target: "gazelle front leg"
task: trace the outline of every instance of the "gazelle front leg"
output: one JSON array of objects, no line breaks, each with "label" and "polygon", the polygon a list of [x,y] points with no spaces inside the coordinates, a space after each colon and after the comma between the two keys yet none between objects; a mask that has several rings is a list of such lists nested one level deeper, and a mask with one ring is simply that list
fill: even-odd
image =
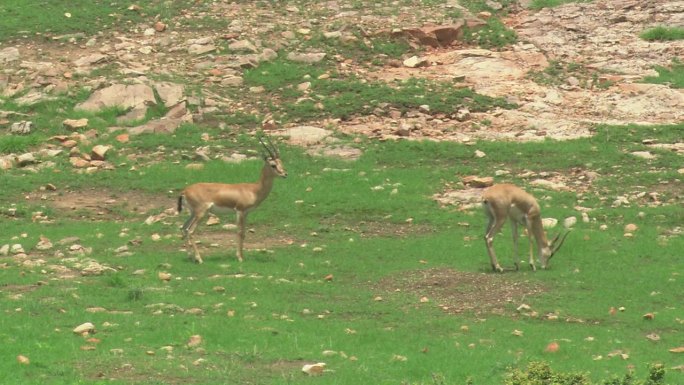
[{"label": "gazelle front leg", "polygon": [[534,251],[533,238],[532,234],[530,230],[528,230],[529,248],[529,264],[533,271],[537,271],[536,270],[534,255]]},{"label": "gazelle front leg", "polygon": [[533,271],[536,271],[536,268],[534,256],[533,235],[533,233],[531,228],[528,222],[525,223],[529,244],[529,265]]},{"label": "gazelle front leg", "polygon": [[243,262],[243,247],[245,236],[245,225],[247,213],[246,211],[237,211],[238,232],[237,237],[237,257],[239,262]]},{"label": "gazelle front leg", "polygon": [[515,221],[511,220],[511,226],[513,242],[513,259],[516,271],[520,270],[519,269],[519,265],[518,242],[519,236],[518,229],[518,225]]}]

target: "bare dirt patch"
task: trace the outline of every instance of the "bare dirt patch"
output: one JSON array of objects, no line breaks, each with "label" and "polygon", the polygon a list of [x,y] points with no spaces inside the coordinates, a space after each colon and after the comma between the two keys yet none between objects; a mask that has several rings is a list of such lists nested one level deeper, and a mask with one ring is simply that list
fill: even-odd
[{"label": "bare dirt patch", "polygon": [[[195,241],[199,241],[198,245],[199,249],[211,253],[221,249],[223,253],[234,255],[237,243],[237,228],[223,229],[217,226],[208,231],[205,226],[198,227],[193,236]],[[258,250],[268,249],[274,247],[282,247],[292,245],[296,243],[303,243],[285,234],[276,234],[265,227],[249,228],[246,233],[244,246],[246,250],[254,249]],[[178,233],[180,237],[180,229]]]},{"label": "bare dirt patch", "polygon": [[385,237],[389,236],[402,238],[412,236],[419,234],[425,234],[429,233],[434,229],[430,226],[422,224],[414,224],[409,220],[403,223],[397,223],[382,221],[363,221],[351,223],[342,220],[336,221],[340,218],[322,219],[320,225],[327,227],[345,231],[356,234],[363,238],[381,237]]},{"label": "bare dirt patch", "polygon": [[88,217],[94,219],[104,219],[121,218],[128,215],[139,216],[146,215],[164,210],[174,206],[175,200],[165,196],[137,191],[116,192],[104,189],[89,189],[85,190],[46,192],[42,191],[34,193],[28,195],[28,201],[35,203],[39,202],[57,210],[64,215],[71,213],[80,217]]},{"label": "bare dirt patch", "polygon": [[486,313],[495,314],[505,314],[509,304],[521,304],[526,297],[540,293],[545,290],[541,285],[518,279],[509,279],[505,275],[481,273],[463,272],[448,268],[433,268],[424,270],[415,270],[384,278],[377,284],[377,288],[386,293],[407,293],[414,294],[419,299],[426,298],[430,303],[438,305],[443,311],[452,314],[459,314],[465,312],[471,312],[478,315]]}]

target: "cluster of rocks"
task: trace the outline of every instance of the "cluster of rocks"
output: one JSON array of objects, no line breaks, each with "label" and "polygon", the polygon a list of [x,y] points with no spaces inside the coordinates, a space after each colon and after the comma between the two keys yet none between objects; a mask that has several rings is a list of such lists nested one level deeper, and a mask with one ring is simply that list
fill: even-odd
[{"label": "cluster of rocks", "polygon": [[[466,47],[457,42],[467,28],[478,28],[489,15],[484,12],[473,17],[455,1],[448,1],[438,7],[445,12],[417,12],[413,7],[379,4],[361,11],[344,1],[323,2],[308,10],[286,5],[286,19],[272,9],[245,3],[212,3],[204,10],[190,10],[179,19],[138,25],[107,38],[76,36],[58,40],[65,59],[46,61],[35,43],[0,49],[0,93],[20,104],[32,104],[79,86],[93,91],[91,97],[76,108],[90,112],[117,106],[127,111],[109,132],[125,131],[116,139],[123,143],[132,135],[143,133],[173,133],[182,123],[201,120],[205,114],[238,111],[253,113],[262,107],[214,92],[208,86],[243,87],[243,71],[276,58],[282,51],[288,60],[313,64],[328,58],[325,52],[306,49],[304,43],[321,33],[329,44],[372,43],[370,38],[380,36],[407,40],[413,45],[426,47],[424,56],[408,57],[404,61],[376,72],[357,65],[352,57],[334,56],[340,72],[386,82],[416,77],[459,81],[459,86],[470,87],[480,94],[505,98],[519,108],[476,112],[455,105],[453,114],[437,114],[427,104],[406,113],[382,104],[368,116],[357,116],[345,121],[310,122],[312,128],[329,127],[354,135],[360,134],[383,139],[434,139],[473,143],[477,140],[519,140],[568,139],[592,135],[591,127],[597,123],[635,123],[666,124],[684,120],[684,92],[661,85],[638,83],[643,76],[654,75],[653,65],[667,65],[684,49],[683,42],[648,42],[638,38],[643,29],[660,24],[681,25],[681,2],[666,0],[643,3],[633,0],[610,0],[597,3],[573,3],[553,8],[512,13],[506,23],[515,29],[522,42],[498,51]],[[81,154],[71,142],[83,143],[81,136],[58,136],[43,154],[16,154],[0,158],[0,167],[46,167],[52,157],[64,153],[78,170],[91,171],[113,167],[93,150]],[[529,71],[542,71],[552,60],[580,63],[599,74],[598,81],[609,85],[598,89],[593,83],[582,85],[571,75],[562,86],[538,84],[528,77]],[[8,126],[13,135],[28,135],[39,129],[20,113],[0,111],[0,127]],[[218,15],[231,20],[226,28],[211,32],[188,30],[183,27],[186,19],[210,20]],[[352,148],[337,149],[328,139],[317,139],[312,154],[338,153],[353,158],[357,152]],[[187,89],[175,83],[149,80],[151,74],[167,77],[181,76],[185,84],[203,87],[202,95],[187,94]],[[144,119],[148,106],[161,103],[169,110],[165,116],[134,127],[134,122]],[[92,138],[83,119],[69,119],[64,129]],[[122,80],[114,83],[102,76],[92,76],[95,69],[106,69]],[[444,16],[452,11],[463,14],[463,20]],[[502,4],[489,0],[487,6],[500,10]],[[263,87],[253,87],[246,92],[263,93]],[[114,150],[100,147],[105,156]],[[634,154],[643,158],[650,154]]]},{"label": "cluster of rocks", "polygon": [[[75,270],[81,275],[85,276],[90,275],[100,275],[108,271],[114,271],[116,270],[91,258],[92,248],[81,245],[79,237],[68,237],[60,240],[55,244],[49,239],[41,235],[38,242],[33,248],[34,252],[28,252],[21,243],[7,244],[0,246],[0,257],[11,257],[14,262],[26,268],[40,268],[45,272],[53,272],[65,277],[71,276]],[[57,263],[49,263],[42,257],[51,252]]]}]

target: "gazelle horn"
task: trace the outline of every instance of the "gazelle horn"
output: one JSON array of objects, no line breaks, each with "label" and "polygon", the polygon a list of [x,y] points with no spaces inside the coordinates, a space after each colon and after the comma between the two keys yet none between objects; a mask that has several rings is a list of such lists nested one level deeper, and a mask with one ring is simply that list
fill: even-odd
[{"label": "gazelle horn", "polygon": [[[271,158],[276,159],[278,154],[274,147],[273,146],[270,140],[267,136],[268,144],[264,141],[263,137],[260,136],[259,139],[260,142],[266,150],[270,156]],[[270,148],[269,146],[270,143]]]},{"label": "gazelle horn", "polygon": [[553,240],[552,243],[553,250],[549,259],[558,251],[571,231],[572,230],[568,230],[568,232],[567,230],[561,239],[560,237],[560,241],[556,246],[556,241],[557,241],[560,235],[559,233]]}]

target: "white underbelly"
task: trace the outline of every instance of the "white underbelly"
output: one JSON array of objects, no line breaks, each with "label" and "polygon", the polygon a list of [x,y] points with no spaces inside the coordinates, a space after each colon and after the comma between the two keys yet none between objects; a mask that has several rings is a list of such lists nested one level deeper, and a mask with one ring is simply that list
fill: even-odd
[{"label": "white underbelly", "polygon": [[213,214],[223,214],[234,213],[236,210],[233,208],[229,207],[225,207],[219,206],[212,204],[209,209],[209,211]]},{"label": "white underbelly", "polygon": [[527,214],[522,211],[518,209],[516,205],[511,205],[509,212],[509,218],[514,221],[522,224],[526,223],[527,219]]}]

